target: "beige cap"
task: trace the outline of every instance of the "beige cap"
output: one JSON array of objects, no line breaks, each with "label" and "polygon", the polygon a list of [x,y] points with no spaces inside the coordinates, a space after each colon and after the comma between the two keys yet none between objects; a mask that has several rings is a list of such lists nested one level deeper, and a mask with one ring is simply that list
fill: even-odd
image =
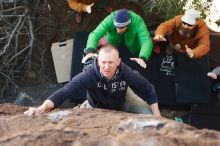
[{"label": "beige cap", "polygon": [[186,10],[184,15],[182,16],[181,20],[186,23],[192,25],[194,25],[196,22],[198,18],[199,20],[200,16],[200,12],[196,10],[192,9],[188,9],[190,10]]}]

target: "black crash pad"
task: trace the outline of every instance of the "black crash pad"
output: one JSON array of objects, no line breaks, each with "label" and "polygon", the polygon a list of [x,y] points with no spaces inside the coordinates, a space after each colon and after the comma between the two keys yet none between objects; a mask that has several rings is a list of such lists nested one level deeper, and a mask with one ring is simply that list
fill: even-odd
[{"label": "black crash pad", "polygon": [[206,128],[211,129],[220,130],[220,124],[219,126],[220,120],[220,102],[216,101],[216,103],[209,104],[193,105],[191,106],[190,113],[186,115],[182,116],[183,121],[188,124],[194,126],[198,128]]},{"label": "black crash pad", "polygon": [[176,96],[176,101],[179,103],[203,103],[210,102],[211,100],[210,86],[211,86],[209,78],[207,76],[207,72],[209,72],[209,67],[208,56],[205,56],[201,58],[197,59],[191,59],[189,58],[185,55],[178,53],[176,59],[175,71],[176,91],[177,95]]},{"label": "black crash pad", "polygon": [[[73,38],[74,36],[74,42],[72,54],[71,77],[72,78],[76,75],[80,73],[81,71],[82,73],[83,67],[84,66],[81,62],[81,61],[83,57],[83,51],[86,46],[86,44],[88,36],[89,33],[87,32],[75,32]],[[74,95],[74,100],[80,101],[84,101],[86,98],[86,90],[82,90],[80,91],[79,91],[77,95]]]}]

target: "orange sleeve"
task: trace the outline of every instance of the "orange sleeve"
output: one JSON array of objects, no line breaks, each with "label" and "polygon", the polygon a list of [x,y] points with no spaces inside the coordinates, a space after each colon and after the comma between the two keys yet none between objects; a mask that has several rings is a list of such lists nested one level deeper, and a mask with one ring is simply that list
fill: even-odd
[{"label": "orange sleeve", "polygon": [[194,49],[193,50],[195,59],[196,58],[200,58],[207,54],[208,54],[208,53],[210,49],[210,44],[209,33],[208,33],[203,36],[201,38],[198,42],[198,46]]},{"label": "orange sleeve", "polygon": [[68,0],[69,7],[74,10],[78,12],[86,12],[86,10],[87,4],[81,3],[76,0]]},{"label": "orange sleeve", "polygon": [[174,17],[174,18],[160,24],[157,28],[155,32],[155,35],[160,35],[164,36],[167,35],[167,34],[172,32],[179,22],[181,18],[181,16],[178,16]]}]

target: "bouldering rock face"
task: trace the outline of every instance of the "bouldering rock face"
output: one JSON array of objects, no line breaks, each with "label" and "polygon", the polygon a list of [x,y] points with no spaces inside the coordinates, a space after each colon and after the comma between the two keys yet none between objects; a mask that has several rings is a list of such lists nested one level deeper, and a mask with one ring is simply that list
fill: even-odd
[{"label": "bouldering rock face", "polygon": [[75,109],[61,110],[57,109],[43,115],[28,117],[22,113],[28,108],[9,104],[4,104],[0,106],[0,145],[9,146],[21,145],[32,146],[42,146],[46,145],[63,146],[124,146],[124,145],[131,146],[186,146],[215,146],[220,145],[220,132],[206,129],[200,130],[187,125],[163,118],[156,118],[151,116],[134,114],[100,109]]}]

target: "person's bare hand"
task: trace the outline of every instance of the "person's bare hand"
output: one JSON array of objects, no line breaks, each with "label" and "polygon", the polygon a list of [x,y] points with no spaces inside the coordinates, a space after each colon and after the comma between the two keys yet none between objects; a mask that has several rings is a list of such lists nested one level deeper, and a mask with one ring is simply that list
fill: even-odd
[{"label": "person's bare hand", "polygon": [[91,13],[92,9],[92,6],[95,4],[93,3],[89,5],[86,7],[86,9],[87,13]]},{"label": "person's bare hand", "polygon": [[81,62],[82,63],[84,63],[89,59],[95,56],[97,56],[97,54],[93,53],[89,53],[85,56],[84,56]]},{"label": "person's bare hand", "polygon": [[44,111],[44,110],[38,107],[38,108],[31,107],[26,111],[23,113],[28,116],[39,115],[43,113]]},{"label": "person's bare hand", "polygon": [[186,45],[185,46],[187,55],[189,58],[193,58],[194,57],[194,53],[193,50]]},{"label": "person's bare hand", "polygon": [[130,58],[130,60],[134,61],[140,65],[141,67],[146,68],[147,66],[145,62],[142,58]]},{"label": "person's bare hand", "polygon": [[216,74],[212,72],[208,72],[207,75],[209,77],[213,79],[217,79],[217,75]]},{"label": "person's bare hand", "polygon": [[152,39],[159,42],[161,41],[165,41],[167,40],[163,37],[165,36],[159,35],[157,35]]}]

